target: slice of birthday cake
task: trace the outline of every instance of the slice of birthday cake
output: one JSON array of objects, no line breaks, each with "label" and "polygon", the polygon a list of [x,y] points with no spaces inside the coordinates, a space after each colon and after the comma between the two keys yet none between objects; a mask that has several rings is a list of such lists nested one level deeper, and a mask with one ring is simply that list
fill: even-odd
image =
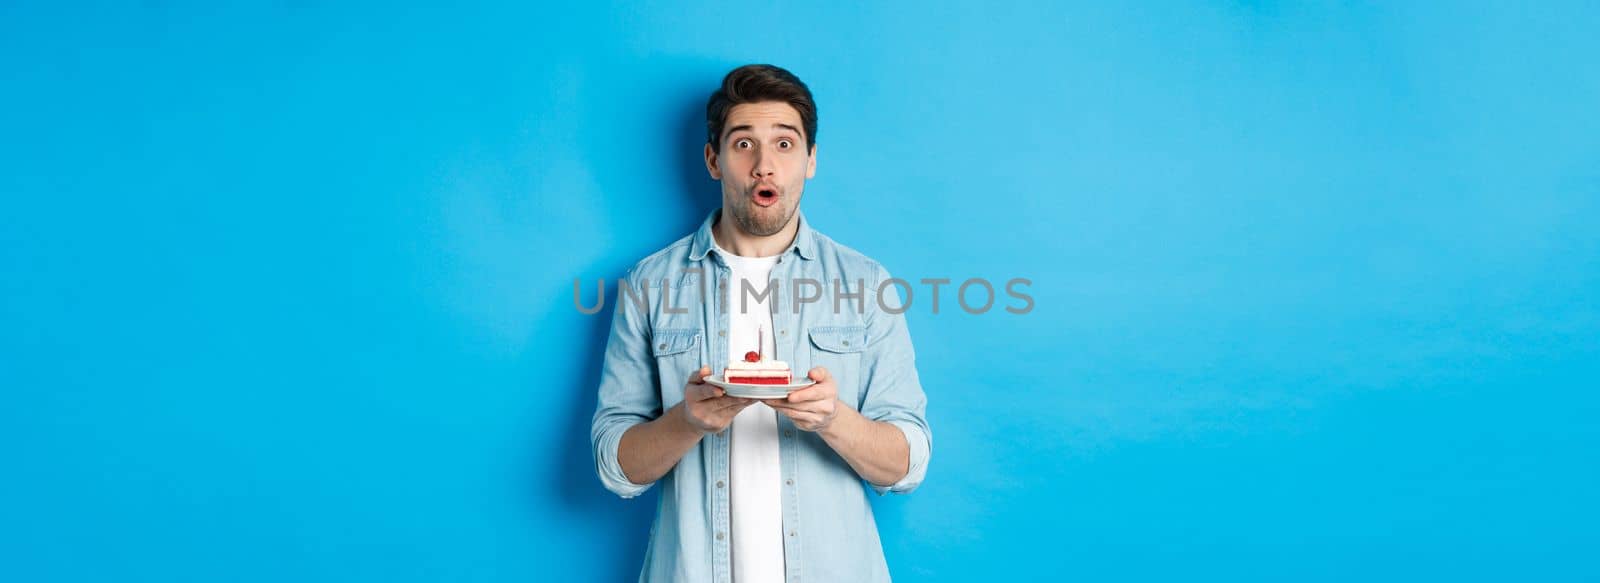
[{"label": "slice of birthday cake", "polygon": [[[747,352],[742,360],[730,360],[724,371],[724,377],[729,383],[771,385],[790,385],[791,373],[789,365],[782,361],[768,360],[762,350]],[[758,332],[758,350],[764,349],[763,333]]]}]

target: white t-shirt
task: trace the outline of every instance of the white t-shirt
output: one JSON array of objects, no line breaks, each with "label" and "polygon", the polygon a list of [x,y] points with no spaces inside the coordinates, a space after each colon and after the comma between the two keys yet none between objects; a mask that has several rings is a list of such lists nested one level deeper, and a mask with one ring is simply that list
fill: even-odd
[{"label": "white t-shirt", "polygon": [[[733,420],[730,430],[730,492],[731,546],[733,581],[739,583],[783,583],[785,575],[782,516],[780,451],[776,410],[758,402],[743,409]],[[755,298],[768,287],[769,274],[779,257],[744,257],[716,248],[730,267],[731,272],[726,295],[729,318],[728,344],[730,360],[741,359],[749,351],[756,350],[758,330],[764,330],[761,352],[769,357],[775,353],[770,296],[759,302]],[[741,303],[743,280],[749,280],[753,292]]]}]

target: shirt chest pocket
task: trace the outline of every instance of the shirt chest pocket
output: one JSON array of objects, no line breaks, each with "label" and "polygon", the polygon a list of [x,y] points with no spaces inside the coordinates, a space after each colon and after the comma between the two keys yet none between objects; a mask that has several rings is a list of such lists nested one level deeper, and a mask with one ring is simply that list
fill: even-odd
[{"label": "shirt chest pocket", "polygon": [[651,346],[658,370],[663,401],[668,408],[681,401],[683,388],[690,374],[701,367],[699,345],[701,338],[700,331],[695,329],[658,329],[654,332]]},{"label": "shirt chest pocket", "polygon": [[[809,329],[811,366],[827,368],[838,386],[838,398],[859,410],[861,405],[862,353],[866,345],[866,332],[863,326],[818,326]],[[796,371],[797,376],[804,375],[806,371]]]}]

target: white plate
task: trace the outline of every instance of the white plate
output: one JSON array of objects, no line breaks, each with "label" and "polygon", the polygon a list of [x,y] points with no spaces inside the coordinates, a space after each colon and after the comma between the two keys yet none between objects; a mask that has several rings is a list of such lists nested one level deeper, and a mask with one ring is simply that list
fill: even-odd
[{"label": "white plate", "polygon": [[744,398],[769,399],[785,398],[790,393],[812,385],[816,383],[807,377],[803,377],[797,382],[785,385],[731,383],[718,376],[707,376],[706,382],[724,389],[727,395]]}]

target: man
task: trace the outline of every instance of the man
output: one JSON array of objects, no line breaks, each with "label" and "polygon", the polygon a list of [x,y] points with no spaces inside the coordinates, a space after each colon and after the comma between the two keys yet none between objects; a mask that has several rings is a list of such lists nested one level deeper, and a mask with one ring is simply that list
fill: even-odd
[{"label": "man", "polygon": [[[812,230],[798,210],[806,180],[815,175],[816,108],[808,87],[788,71],[769,65],[748,65],[731,71],[707,104],[706,168],[721,185],[722,204],[697,231],[634,265],[619,292],[591,431],[595,462],[604,486],[627,499],[659,482],[661,498],[640,580],[726,583],[888,581],[889,576],[862,479],[878,493],[912,491],[924,478],[932,439],[902,306],[888,302],[882,292],[890,277],[878,263]],[[816,383],[780,399],[759,400],[734,397],[704,380],[751,350],[786,362]]]}]

